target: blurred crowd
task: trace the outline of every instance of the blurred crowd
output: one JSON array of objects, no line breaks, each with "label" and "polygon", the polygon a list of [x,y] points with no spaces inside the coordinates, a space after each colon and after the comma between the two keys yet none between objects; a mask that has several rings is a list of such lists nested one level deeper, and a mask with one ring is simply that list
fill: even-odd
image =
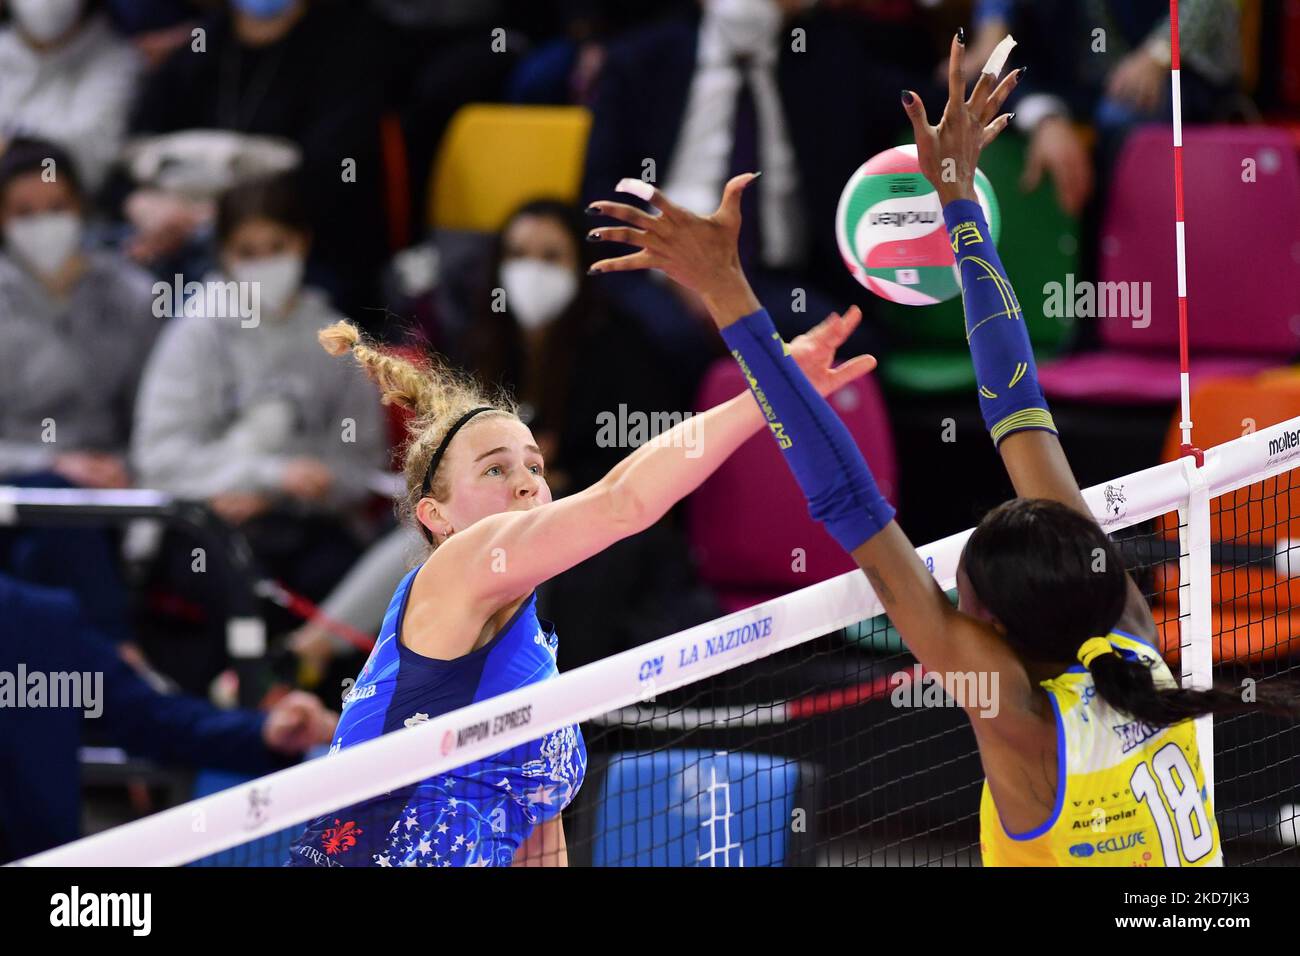
[{"label": "blurred crowd", "polygon": [[[936,117],[946,84],[942,66],[952,32],[961,24],[975,64],[1009,31],[1021,42],[1012,64],[1030,68],[1009,106],[1026,144],[1023,188],[1049,183],[1062,210],[1093,229],[1120,142],[1135,124],[1168,118],[1169,24],[1164,0],[644,0],[348,0],[0,0],[0,484],[98,489],[151,488],[202,502],[244,536],[264,574],[372,635],[400,573],[421,554],[419,539],[392,524],[392,474],[402,426],[357,369],[322,352],[315,332],[345,314],[391,348],[438,351],[491,384],[511,388],[546,455],[556,496],[587,486],[629,450],[597,441],[597,417],[604,411],[689,412],[707,368],[723,354],[697,300],[653,274],[588,278],[587,265],[612,252],[587,242],[583,205],[654,162],[656,184],[678,204],[711,211],[729,174],[762,168],[761,188],[750,191],[741,251],[757,292],[790,337],[855,301],[868,312],[848,351],[888,356],[890,338],[840,260],[832,226],[841,188],[857,165],[904,135],[898,90],[917,90]],[[214,576],[192,574],[194,543],[173,528],[145,549],[126,547],[120,529],[0,528],[0,582],[16,590],[3,610],[15,630],[41,630],[36,589],[70,595],[65,617],[170,693],[204,694],[225,663]],[[438,237],[425,228],[430,167],[456,110],[478,102],[589,107],[593,119],[579,197],[533,196],[490,234]],[[543,612],[561,623],[561,668],[570,668],[723,613],[696,575],[678,514],[659,526],[547,584]],[[1248,120],[1289,107],[1280,69],[1244,84],[1238,2],[1186,0],[1182,4],[1183,118],[1191,123]],[[355,674],[359,656],[329,628],[266,606],[268,627],[297,654],[291,680],[320,686],[325,707],[337,709],[337,678]],[[259,293],[244,311],[204,293],[231,281]],[[328,725],[327,715],[303,708],[299,727]],[[305,730],[281,754],[328,738]],[[1099,24],[1108,37],[1105,55],[1088,55]]]}]

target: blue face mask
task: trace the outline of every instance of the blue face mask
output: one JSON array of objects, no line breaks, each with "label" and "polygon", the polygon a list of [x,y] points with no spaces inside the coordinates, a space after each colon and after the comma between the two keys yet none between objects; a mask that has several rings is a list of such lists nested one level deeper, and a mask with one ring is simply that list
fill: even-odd
[{"label": "blue face mask", "polygon": [[249,16],[258,19],[269,19],[282,15],[292,4],[294,0],[232,0],[233,6]]}]

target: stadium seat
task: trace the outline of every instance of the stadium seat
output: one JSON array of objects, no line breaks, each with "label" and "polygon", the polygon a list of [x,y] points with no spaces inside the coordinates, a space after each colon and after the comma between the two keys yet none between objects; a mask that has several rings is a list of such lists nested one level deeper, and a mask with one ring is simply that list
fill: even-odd
[{"label": "stadium seat", "polygon": [[[715,590],[722,606],[728,613],[854,569],[854,562],[809,514],[805,498],[783,460],[781,452],[766,430],[747,441],[687,500],[689,537],[702,580]],[[861,448],[885,497],[896,504],[896,461],[885,405],[871,374],[834,393],[829,399]],[[741,372],[732,358],[719,359],[706,373],[697,398],[696,409],[703,410],[734,397],[747,388]]]},{"label": "stadium seat", "polygon": [[[1300,313],[1300,233],[1300,167],[1287,132],[1263,127],[1205,127],[1185,130],[1186,249],[1190,368],[1193,381],[1253,374],[1286,361],[1297,353],[1300,340],[1292,323]],[[1097,404],[1163,404],[1178,400],[1178,310],[1173,193],[1166,174],[1173,161],[1170,128],[1152,125],[1131,134],[1118,162],[1102,237],[1101,279],[1110,289],[1142,288],[1131,283],[1149,283],[1145,324],[1136,327],[1133,315],[1098,319],[1102,349],[1042,364],[1039,378],[1047,397]],[[1250,335],[1242,335],[1243,323],[1249,323]]]},{"label": "stadium seat", "polygon": [[[1028,144],[1022,138],[1005,136],[994,141],[981,157],[980,166],[991,182],[998,198],[1003,224],[998,251],[1015,286],[1027,304],[1039,302],[1039,291],[1044,285],[1078,269],[1079,223],[1060,209],[1050,182],[1045,182],[1030,194],[1022,192],[1019,182]],[[887,388],[913,394],[934,394],[975,389],[975,376],[964,334],[965,327],[961,298],[922,308],[876,302],[899,345],[879,369]],[[1073,330],[1073,320],[1044,317],[1040,308],[1025,308],[1025,322],[1039,360],[1056,354]]]},{"label": "stadium seat", "polygon": [[803,808],[811,818],[816,803],[800,792],[814,785],[815,772],[805,764],[778,756],[761,753],[671,749],[648,753],[628,752],[613,755],[602,780],[595,814],[592,865],[602,866],[780,866],[792,861],[796,831],[791,825],[793,810]]},{"label": "stadium seat", "polygon": [[[1294,557],[1290,576],[1272,562],[1215,566],[1212,581],[1213,651],[1215,662],[1244,661],[1258,662],[1300,653],[1300,559]],[[1196,446],[1207,449],[1300,415],[1300,375],[1272,372],[1256,376],[1220,379],[1197,386],[1189,396]],[[1260,548],[1268,555],[1283,539],[1300,540],[1300,488],[1292,487],[1287,473],[1219,496],[1211,505],[1211,527],[1214,541]],[[1180,637],[1178,598],[1179,568],[1177,560],[1157,566],[1154,593],[1161,596],[1154,611],[1160,629],[1165,657],[1172,662],[1178,661]],[[1177,460],[1181,441],[1180,415],[1175,415],[1167,433],[1162,460]],[[1159,524],[1165,539],[1178,540],[1177,515],[1165,515]]]},{"label": "stadium seat", "polygon": [[430,176],[428,222],[432,228],[496,232],[515,208],[532,199],[545,197],[577,202],[591,118],[586,108],[471,104],[457,111],[444,135]]}]

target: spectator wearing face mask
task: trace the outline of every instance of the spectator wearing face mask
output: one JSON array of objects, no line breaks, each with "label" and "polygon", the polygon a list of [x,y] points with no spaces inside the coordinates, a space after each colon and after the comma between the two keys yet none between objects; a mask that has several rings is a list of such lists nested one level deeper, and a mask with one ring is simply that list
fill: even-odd
[{"label": "spectator wearing face mask", "polygon": [[[85,196],[75,161],[57,145],[36,140],[14,139],[0,158],[0,443],[0,484],[42,487],[125,488],[133,482],[126,460],[136,387],[160,323],[154,315],[151,278],[116,253],[85,248],[82,243]],[[126,640],[126,598],[108,533],[92,529],[50,527],[0,530],[0,568],[41,585],[73,587],[96,626],[115,640]]]},{"label": "spectator wearing face mask", "polygon": [[594,278],[586,276],[589,246],[582,238],[589,223],[571,204],[544,199],[526,203],[514,212],[497,235],[488,262],[488,279],[478,293],[477,316],[465,335],[463,362],[486,384],[510,385],[522,405],[521,415],[539,441],[548,463],[548,481],[557,496],[571,487],[585,487],[625,456],[627,448],[601,446],[596,442],[597,414],[624,406],[630,411],[680,411],[690,409],[691,383],[679,379],[641,329],[606,299]]},{"label": "spectator wearing face mask", "polygon": [[[582,240],[590,221],[569,203],[545,199],[527,202],[511,214],[495,239],[478,295],[477,313],[454,358],[488,386],[503,385],[512,391],[547,461],[547,482],[556,497],[590,485],[633,450],[635,422],[687,413],[692,407],[691,387],[628,316],[606,300],[596,280],[585,274],[595,248]],[[698,584],[686,544],[671,515],[647,531],[624,540],[546,583],[538,595],[544,615],[569,621],[558,664],[563,671],[721,615],[714,596]],[[422,555],[420,537],[399,526],[374,545],[322,604],[327,615],[363,632],[377,634],[387,605],[373,598],[390,592]],[[314,674],[354,672],[359,663],[349,645],[319,620],[300,627],[290,644]]]},{"label": "spectator wearing face mask", "polygon": [[[592,484],[649,436],[650,423],[691,411],[695,383],[683,375],[627,313],[606,298],[597,280],[585,272],[599,247],[582,240],[592,222],[571,204],[543,199],[524,204],[509,217],[497,236],[479,299],[478,313],[466,336],[461,361],[487,385],[502,384],[512,389],[548,463],[548,481],[556,497]],[[548,617],[589,623],[569,627],[559,665],[566,670],[722,614],[713,596],[698,584],[685,541],[672,514],[646,532],[625,540],[548,582],[538,601]],[[646,422],[646,434],[636,435],[636,422]]]},{"label": "spectator wearing face mask", "polygon": [[[323,292],[301,282],[312,236],[303,204],[291,181],[280,177],[235,187],[218,199],[216,224],[221,270],[205,277],[198,292],[183,301],[182,314],[169,325],[150,358],[139,393],[132,456],[144,483],[182,497],[206,501],[224,519],[241,528],[265,571],[314,601],[322,598],[360,553],[360,511],[369,502],[374,474],[386,465],[386,435],[378,399],[360,370],[332,360],[317,344],[316,332],[340,318]],[[187,548],[179,580],[191,579]]]},{"label": "spectator wearing face mask", "polygon": [[18,136],[37,137],[58,143],[75,157],[88,193],[97,192],[121,149],[129,110],[142,63],[132,47],[114,34],[98,0],[7,0],[12,22],[0,29],[0,152],[6,140]]},{"label": "spectator wearing face mask", "polygon": [[[131,133],[143,135],[202,129],[286,138],[299,146],[303,159],[300,184],[311,209],[329,210],[320,218],[313,247],[313,275],[345,311],[375,304],[377,277],[387,250],[379,121],[388,63],[379,42],[381,26],[362,4],[296,0],[228,0],[224,9],[202,20],[205,48],[180,47],[146,79],[131,117]],[[182,197],[151,189],[139,189],[128,195],[123,209],[136,230],[129,252],[141,262],[167,263],[190,244],[204,242],[207,223],[201,211]]]}]

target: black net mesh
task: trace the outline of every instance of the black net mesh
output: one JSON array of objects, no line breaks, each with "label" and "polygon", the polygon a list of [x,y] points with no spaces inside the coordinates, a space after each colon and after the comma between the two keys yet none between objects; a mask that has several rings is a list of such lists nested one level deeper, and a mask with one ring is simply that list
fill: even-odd
[{"label": "black net mesh", "polygon": [[[973,734],[962,709],[912,695],[913,661],[883,615],[582,724],[589,759],[584,784],[564,815],[569,864],[601,866],[979,866],[978,809],[982,777]],[[1234,685],[1275,680],[1295,671],[1291,610],[1300,596],[1290,575],[1300,572],[1300,553],[1289,563],[1294,471],[1211,500],[1214,656],[1217,681]],[[1283,719],[1250,714],[1215,721],[1216,810],[1227,864],[1300,865],[1296,811],[1300,801],[1300,727]],[[1172,512],[1112,536],[1151,605],[1166,658],[1178,673],[1180,640],[1178,513]],[[295,826],[201,860],[194,865],[282,865],[302,827]],[[349,840],[348,819],[337,818],[313,851],[325,857]]]},{"label": "black net mesh", "polygon": [[[1295,679],[1300,646],[1296,631],[1300,623],[1300,552],[1291,551],[1290,542],[1300,543],[1300,492],[1296,469],[1211,500],[1211,534],[1225,548],[1214,574],[1214,652],[1216,680],[1249,692],[1252,685]],[[1260,713],[1216,719],[1214,731],[1217,812],[1227,865],[1300,865],[1300,724]]]}]

